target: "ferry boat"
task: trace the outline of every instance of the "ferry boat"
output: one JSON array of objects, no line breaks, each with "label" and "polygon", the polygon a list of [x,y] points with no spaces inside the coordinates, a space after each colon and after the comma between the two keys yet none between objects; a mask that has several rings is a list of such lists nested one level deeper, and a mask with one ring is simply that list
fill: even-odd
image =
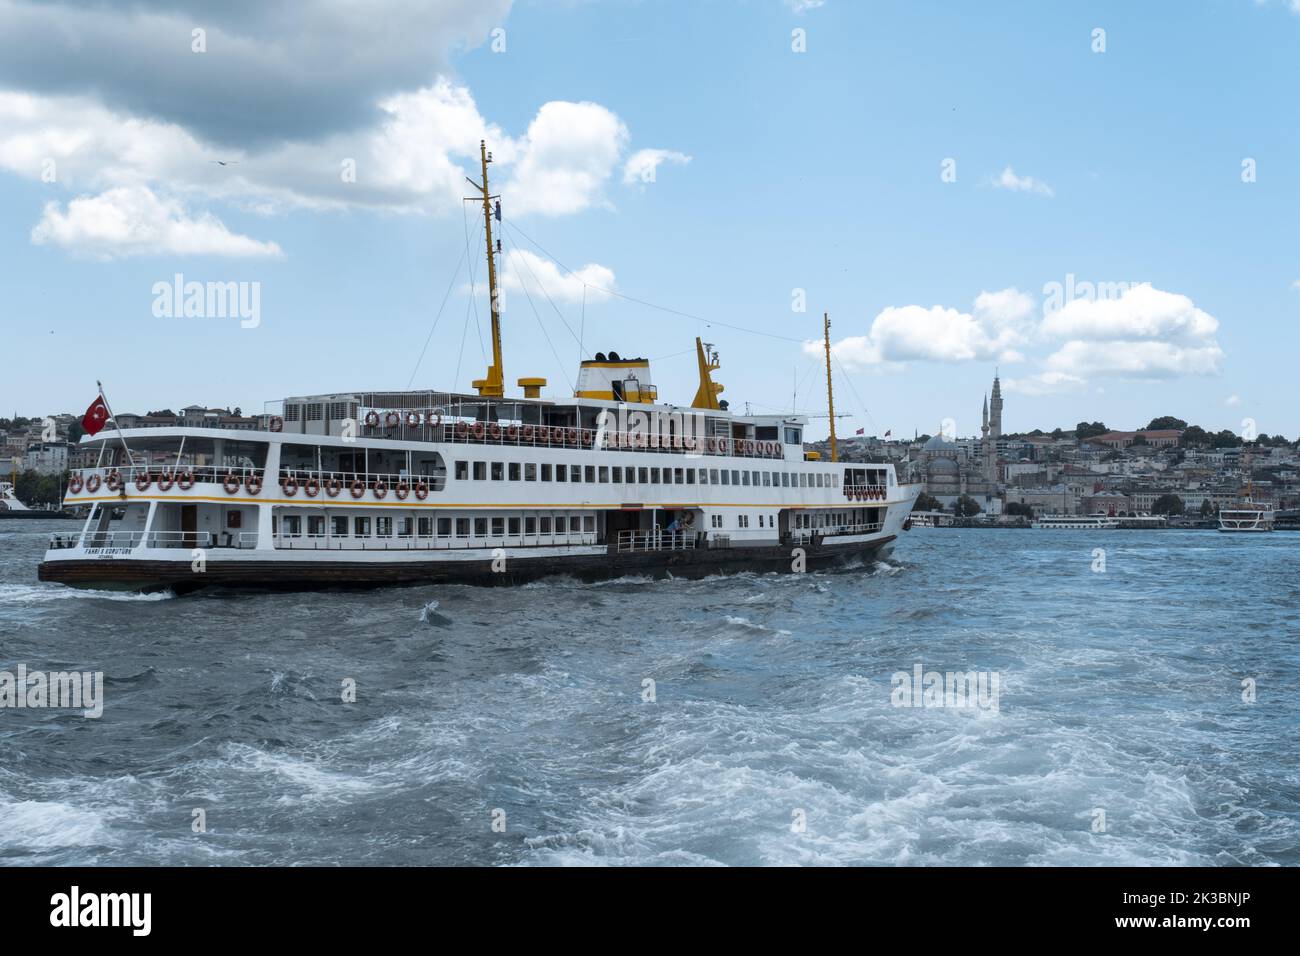
[{"label": "ferry boat", "polygon": [[5,516],[21,514],[25,514],[32,511],[18,499],[15,493],[13,482],[0,481],[0,514]]},{"label": "ferry boat", "polygon": [[80,451],[96,465],[72,471],[64,505],[86,509],[84,525],[76,534],[52,535],[39,579],[84,587],[185,592],[208,586],[294,589],[432,583],[513,584],[560,573],[585,580],[639,574],[695,577],[736,571],[804,571],[866,561],[887,554],[904,526],[921,486],[899,484],[892,464],[836,461],[832,393],[831,461],[803,451],[803,415],[736,415],[720,397],[718,353],[696,338],[699,387],[689,407],[660,402],[649,361],[607,352],[581,362],[574,397],[558,401],[540,397],[545,378],[519,378],[522,397],[506,396],[491,225],[497,212],[487,187],[488,154],[482,146],[482,184],[491,308],[492,363],[472,393],[361,390],[286,398],[251,429],[172,427],[104,430],[81,440]]},{"label": "ferry boat", "polygon": [[1107,514],[1095,514],[1091,515],[1044,515],[1035,519],[1031,526],[1036,529],[1079,530],[1112,529],[1120,527],[1120,520]]},{"label": "ferry boat", "polygon": [[1222,508],[1219,513],[1219,532],[1270,532],[1274,530],[1274,509],[1248,499],[1231,508]]}]

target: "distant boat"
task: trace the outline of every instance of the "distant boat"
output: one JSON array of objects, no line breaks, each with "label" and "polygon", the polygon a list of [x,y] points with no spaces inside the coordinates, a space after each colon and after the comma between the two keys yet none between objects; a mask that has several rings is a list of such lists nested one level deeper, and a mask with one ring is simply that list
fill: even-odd
[{"label": "distant boat", "polygon": [[1038,518],[1031,524],[1034,529],[1076,530],[1111,529],[1119,527],[1119,519],[1109,515],[1098,514],[1084,516],[1068,515],[1045,515]]},{"label": "distant boat", "polygon": [[1248,499],[1234,507],[1221,509],[1219,513],[1219,532],[1270,532],[1274,530],[1274,512],[1272,508]]},{"label": "distant boat", "polygon": [[15,497],[13,484],[9,482],[0,482],[0,512],[26,512],[31,510]]}]

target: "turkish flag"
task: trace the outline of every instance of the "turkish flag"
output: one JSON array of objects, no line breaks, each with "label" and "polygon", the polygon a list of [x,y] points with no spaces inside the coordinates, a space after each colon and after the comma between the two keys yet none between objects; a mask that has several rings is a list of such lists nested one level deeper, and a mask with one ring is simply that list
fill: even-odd
[{"label": "turkish flag", "polygon": [[99,395],[90,406],[83,417],[81,423],[85,432],[92,436],[102,429],[109,417],[108,409],[103,397]]}]

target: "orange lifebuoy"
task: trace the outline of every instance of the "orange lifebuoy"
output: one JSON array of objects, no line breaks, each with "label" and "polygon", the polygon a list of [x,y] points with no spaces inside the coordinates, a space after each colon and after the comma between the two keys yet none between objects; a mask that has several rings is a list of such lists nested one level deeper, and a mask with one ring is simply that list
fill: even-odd
[{"label": "orange lifebuoy", "polygon": [[365,483],[359,478],[355,478],[351,484],[350,489],[351,495],[356,499],[361,498],[365,492]]},{"label": "orange lifebuoy", "polygon": [[463,439],[467,436],[469,429],[467,423],[463,421],[457,421],[455,428],[456,437]]},{"label": "orange lifebuoy", "polygon": [[426,481],[421,480],[416,485],[414,490],[416,498],[420,500],[426,499],[429,492],[429,487]]},{"label": "orange lifebuoy", "polygon": [[194,485],[194,475],[192,470],[187,469],[176,476],[176,484],[179,490],[188,490]]},{"label": "orange lifebuoy", "polygon": [[371,410],[366,415],[364,420],[367,427],[376,427],[379,423],[379,415],[377,411]]},{"label": "orange lifebuoy", "polygon": [[535,432],[533,425],[524,425],[522,432],[523,441],[531,442],[533,441]]},{"label": "orange lifebuoy", "polygon": [[259,494],[262,488],[263,482],[262,478],[254,474],[250,474],[245,481],[245,488],[250,495],[255,495]]},{"label": "orange lifebuoy", "polygon": [[82,489],[84,483],[79,473],[74,473],[71,478],[69,484],[69,489],[70,493],[79,493]]},{"label": "orange lifebuoy", "polygon": [[318,494],[320,489],[320,481],[314,476],[308,478],[303,487],[304,493],[309,497],[315,498]]},{"label": "orange lifebuoy", "polygon": [[336,497],[341,490],[342,484],[340,480],[334,477],[329,477],[324,482],[324,489],[328,497]]},{"label": "orange lifebuoy", "polygon": [[159,474],[157,483],[159,491],[165,491],[170,490],[175,480],[171,472],[164,471]]},{"label": "orange lifebuoy", "polygon": [[100,478],[98,474],[91,474],[86,482],[86,488],[87,492],[92,493],[96,492],[100,486]]},{"label": "orange lifebuoy", "polygon": [[394,490],[395,496],[398,500],[405,500],[410,492],[410,487],[408,483],[403,480],[396,485]]},{"label": "orange lifebuoy", "polygon": [[578,445],[579,437],[579,433],[577,428],[569,428],[567,434],[568,444],[574,446]]},{"label": "orange lifebuoy", "polygon": [[506,435],[509,441],[514,442],[518,440],[519,434],[519,429],[517,425],[511,424],[506,431]]},{"label": "orange lifebuoy", "polygon": [[106,481],[108,490],[113,491],[118,491],[122,484],[122,479],[120,473],[117,469],[113,469],[107,474]]},{"label": "orange lifebuoy", "polygon": [[136,476],[134,483],[137,490],[142,492],[148,489],[152,482],[152,476],[146,471]]},{"label": "orange lifebuoy", "polygon": [[225,477],[223,483],[223,487],[227,494],[235,494],[238,490],[241,484],[240,480],[233,471],[229,471]]},{"label": "orange lifebuoy", "polygon": [[268,427],[271,432],[281,432],[283,429],[284,422],[282,417],[272,415],[268,421]]},{"label": "orange lifebuoy", "polygon": [[291,497],[296,495],[299,486],[296,478],[290,475],[282,480],[282,490],[286,496]]},{"label": "orange lifebuoy", "polygon": [[484,437],[485,431],[484,423],[477,421],[473,424],[472,429],[473,437],[477,440],[481,441]]},{"label": "orange lifebuoy", "polygon": [[372,484],[371,488],[376,498],[379,499],[386,497],[388,490],[388,484],[381,479],[376,479]]},{"label": "orange lifebuoy", "polygon": [[386,412],[384,418],[385,427],[390,428],[394,428],[400,423],[401,417],[396,411],[391,410]]},{"label": "orange lifebuoy", "polygon": [[488,433],[492,440],[496,441],[501,438],[501,428],[498,422],[492,422],[489,426]]},{"label": "orange lifebuoy", "polygon": [[412,411],[407,413],[406,418],[406,423],[408,427],[418,427],[422,422],[421,416],[419,412]]}]

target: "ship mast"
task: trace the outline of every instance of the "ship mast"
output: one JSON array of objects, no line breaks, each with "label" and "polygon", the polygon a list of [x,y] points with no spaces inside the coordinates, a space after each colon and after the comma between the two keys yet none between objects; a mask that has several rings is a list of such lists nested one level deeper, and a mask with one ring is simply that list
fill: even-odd
[{"label": "ship mast", "polygon": [[830,325],[828,313],[824,313],[824,332],[828,403],[828,409],[830,428],[830,453],[832,462],[838,462],[837,443],[835,428],[835,416],[833,400],[833,392],[831,366],[831,351],[829,335]]},{"label": "ship mast", "polygon": [[492,161],[491,155],[486,149],[485,141],[480,141],[482,184],[470,182],[480,191],[484,217],[490,302],[492,350],[493,361],[484,379],[473,381],[472,385],[480,396],[501,398],[504,394],[504,381],[499,302],[495,261],[495,254],[500,247],[494,248],[492,233],[493,208],[488,179],[488,164]]}]

